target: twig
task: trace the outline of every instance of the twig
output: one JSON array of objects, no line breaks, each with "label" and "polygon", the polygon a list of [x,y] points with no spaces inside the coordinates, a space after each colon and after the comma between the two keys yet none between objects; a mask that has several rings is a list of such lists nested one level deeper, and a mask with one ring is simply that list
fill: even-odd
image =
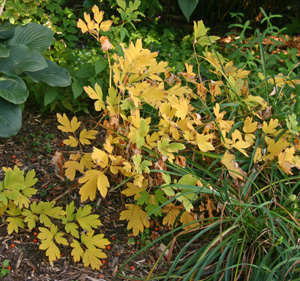
[{"label": "twig", "polygon": [[6,0],[4,0],[4,1],[1,7],[0,12],[0,17],[2,15],[4,8],[4,7]]}]

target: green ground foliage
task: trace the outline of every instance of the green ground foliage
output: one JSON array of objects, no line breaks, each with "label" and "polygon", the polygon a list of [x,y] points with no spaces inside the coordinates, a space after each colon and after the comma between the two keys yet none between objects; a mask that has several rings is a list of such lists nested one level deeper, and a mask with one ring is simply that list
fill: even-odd
[{"label": "green ground foliage", "polygon": [[[23,1],[24,8],[19,15],[8,12],[16,8],[10,3],[3,16],[12,23],[33,21],[51,27],[55,34],[54,45],[43,53],[47,58],[68,69],[72,78],[72,85],[63,91],[58,88],[48,88],[44,83],[35,84],[28,78],[24,78],[31,93],[30,99],[42,106],[42,111],[56,110],[59,129],[67,135],[64,143],[72,152],[64,157],[68,159],[63,163],[59,153],[52,159],[58,175],[71,183],[78,181],[80,198],[83,204],[80,208],[70,201],[65,207],[52,202],[32,202],[28,199],[35,194],[35,172],[4,168],[5,176],[0,183],[0,215],[10,235],[24,228],[32,229],[38,226],[40,246],[51,262],[60,258],[60,246],[71,247],[73,260],[98,270],[106,256],[102,249],[111,242],[96,230],[101,224],[98,216],[91,213],[90,202],[100,198],[105,199],[110,190],[118,189],[126,201],[119,218],[127,223],[127,230],[143,242],[141,249],[120,267],[116,280],[121,277],[122,269],[132,259],[152,246],[164,242],[167,246],[157,261],[165,263],[160,272],[155,272],[155,266],[141,280],[246,280],[298,280],[300,255],[298,238],[300,234],[299,211],[300,156],[299,125],[300,96],[299,57],[295,48],[288,48],[283,53],[285,27],[276,27],[274,20],[282,16],[271,14],[260,8],[262,26],[255,28],[242,12],[231,13],[232,22],[226,35],[230,40],[225,43],[212,33],[202,20],[194,21],[188,34],[161,24],[155,14],[163,9],[159,2],[115,0],[95,5],[93,1],[84,1],[85,9],[69,9],[58,1]],[[159,220],[166,232],[152,243],[148,238],[151,219]],[[96,115],[95,128],[83,128],[75,115],[80,113]],[[192,17],[191,10],[199,1],[192,1],[189,7],[177,2],[186,18]],[[106,134],[103,142],[95,144],[97,134],[104,129]],[[172,255],[177,241],[181,246],[177,255]],[[190,247],[197,243],[197,249],[190,252]],[[35,17],[31,17],[32,10],[36,11]],[[50,11],[50,17],[44,17]]]}]

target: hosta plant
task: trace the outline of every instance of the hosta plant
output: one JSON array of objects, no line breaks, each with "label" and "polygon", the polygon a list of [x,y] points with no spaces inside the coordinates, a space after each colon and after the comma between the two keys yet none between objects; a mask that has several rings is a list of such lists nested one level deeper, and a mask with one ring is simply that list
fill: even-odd
[{"label": "hosta plant", "polygon": [[48,28],[42,25],[35,23],[29,23],[25,25],[13,25],[7,23],[0,25],[0,47],[1,51],[0,58],[0,137],[9,137],[18,133],[22,123],[22,116],[20,106],[25,102],[28,97],[29,92],[23,78],[27,76],[37,83],[42,82],[54,87],[65,87],[71,84],[71,79],[67,69],[61,68],[51,61],[45,59],[42,53],[50,47],[53,39],[53,32]]}]

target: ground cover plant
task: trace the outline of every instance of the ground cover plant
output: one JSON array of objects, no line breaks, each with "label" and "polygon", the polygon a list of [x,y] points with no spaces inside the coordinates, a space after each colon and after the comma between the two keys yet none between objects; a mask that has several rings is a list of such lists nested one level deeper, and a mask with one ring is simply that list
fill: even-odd
[{"label": "ground cover plant", "polygon": [[[297,114],[299,107],[299,77],[297,57],[295,51],[285,56],[272,57],[273,45],[264,45],[263,41],[268,38],[267,32],[255,31],[250,43],[240,42],[245,38],[237,38],[229,47],[237,52],[218,52],[217,36],[210,36],[202,21],[194,22],[191,43],[194,52],[184,70],[173,74],[166,61],[158,60],[158,52],[145,48],[140,38],[128,44],[111,41],[112,20],[103,20],[104,12],[94,5],[91,14],[85,13],[84,18],[78,20],[78,26],[84,34],[89,33],[100,45],[107,58],[107,89],[96,82],[83,88],[88,97],[94,102],[95,118],[91,127],[82,127],[83,123],[79,118],[57,113],[58,127],[67,137],[63,142],[69,148],[64,156],[58,152],[52,159],[58,177],[70,186],[78,187],[81,205],[76,207],[72,201],[60,206],[56,202],[30,201],[37,191],[33,186],[36,182],[34,170],[26,173],[18,168],[4,168],[5,177],[0,183],[1,213],[10,235],[26,228],[30,230],[37,228],[37,240],[51,263],[60,258],[64,248],[70,247],[73,260],[95,269],[100,268],[106,255],[103,250],[111,243],[98,229],[101,223],[98,215],[92,214],[92,206],[96,200],[105,201],[109,194],[118,191],[124,202],[118,220],[126,222],[128,233],[143,243],[141,249],[115,271],[115,279],[156,280],[253,280],[294,280],[299,274],[299,246],[298,239],[300,228],[298,216],[299,178],[299,127]],[[135,276],[124,273],[127,263],[150,248],[162,244],[166,246],[161,249],[153,266]],[[160,222],[161,234],[150,238],[149,229],[153,220]],[[125,1],[117,1],[123,10],[127,9]],[[99,139],[99,130],[105,134]],[[277,28],[272,34],[280,35]],[[283,59],[281,63],[276,64],[276,59]],[[78,192],[70,188],[69,193]]]}]

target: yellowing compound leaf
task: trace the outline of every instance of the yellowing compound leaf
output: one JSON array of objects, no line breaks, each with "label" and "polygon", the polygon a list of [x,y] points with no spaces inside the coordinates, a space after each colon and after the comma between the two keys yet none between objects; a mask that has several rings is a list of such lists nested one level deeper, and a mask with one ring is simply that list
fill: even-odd
[{"label": "yellowing compound leaf", "polygon": [[82,260],[84,264],[84,266],[91,266],[93,270],[94,269],[99,269],[102,264],[101,260],[99,259],[103,259],[107,257],[107,255],[100,249],[103,249],[108,245],[111,243],[106,238],[105,239],[103,234],[94,235],[94,231],[91,231],[86,233],[82,233],[81,238],[81,242],[85,245],[86,249],[82,257]]},{"label": "yellowing compound leaf", "polygon": [[36,226],[36,222],[39,220],[38,216],[31,211],[32,210],[26,209],[24,210],[23,210],[22,214],[25,218],[24,217],[24,222],[27,223],[29,230],[31,230]]},{"label": "yellowing compound leaf", "polygon": [[77,23],[77,27],[80,28],[82,33],[86,33],[88,30],[88,28],[85,22],[81,19],[79,19]]},{"label": "yellowing compound leaf", "polygon": [[206,152],[213,150],[214,150],[214,148],[211,142],[208,141],[212,139],[212,135],[211,134],[207,135],[201,134],[197,134],[196,138],[196,142],[198,146],[201,151]]},{"label": "yellowing compound leaf", "polygon": [[101,87],[96,83],[95,86],[95,91],[91,86],[85,87],[83,87],[85,91],[91,99],[92,99],[96,100],[94,104],[96,112],[97,111],[101,111],[101,109],[105,109],[105,104],[103,100],[103,95]]},{"label": "yellowing compound leaf", "polygon": [[74,249],[71,251],[71,255],[72,255],[75,262],[81,261],[80,260],[82,257],[84,253],[84,251],[81,246],[79,242],[78,241],[74,239],[72,243],[69,245]]},{"label": "yellowing compound leaf", "polygon": [[76,215],[76,219],[80,225],[84,230],[91,231],[93,227],[94,228],[99,228],[97,227],[101,225],[100,219],[99,221],[99,216],[94,214],[91,214],[92,207],[89,205],[85,205],[84,208],[81,207],[77,210]]},{"label": "yellowing compound leaf", "polygon": [[170,203],[168,205],[163,208],[162,212],[166,214],[163,220],[163,225],[166,225],[172,228],[180,212],[180,208],[176,207],[174,204]]},{"label": "yellowing compound leaf", "polygon": [[60,259],[60,251],[56,244],[51,240],[42,240],[41,245],[40,243],[39,249],[44,250],[46,250],[46,256],[48,256],[50,262],[52,262],[58,259]]},{"label": "yellowing compound leaf", "polygon": [[143,186],[144,187],[141,187],[137,186],[132,183],[127,183],[127,187],[129,187],[121,192],[121,193],[127,195],[125,196],[129,197],[134,195],[134,200],[136,200],[141,196],[140,192],[145,191],[148,184],[148,180],[145,180]]},{"label": "yellowing compound leaf", "polygon": [[221,161],[221,163],[223,163],[228,170],[228,171],[232,178],[237,179],[237,178],[241,179],[245,178],[242,176],[245,175],[245,171],[244,173],[241,168],[239,168],[237,163],[234,161],[235,157],[235,156],[227,151],[226,151]]},{"label": "yellowing compound leaf", "polygon": [[18,229],[20,228],[23,229],[25,225],[24,226],[24,222],[23,218],[19,217],[8,217],[6,221],[9,222],[7,227],[7,231],[9,235],[14,232],[18,233]]},{"label": "yellowing compound leaf", "polygon": [[293,174],[291,170],[292,167],[295,167],[294,158],[295,149],[293,146],[292,148],[288,148],[284,151],[279,153],[278,158],[278,162],[281,168],[285,173],[289,174]]},{"label": "yellowing compound leaf", "polygon": [[263,125],[262,130],[266,133],[264,134],[269,134],[273,135],[277,132],[276,128],[277,128],[279,123],[278,119],[272,119],[268,122],[270,123],[264,122],[263,121]]},{"label": "yellowing compound leaf", "polygon": [[244,122],[243,131],[247,134],[253,133],[257,128],[258,122],[252,122],[252,117],[247,116]]},{"label": "yellowing compound leaf", "polygon": [[81,123],[77,121],[77,117],[73,117],[71,121],[71,123],[65,113],[64,112],[63,116],[58,113],[57,114],[57,119],[60,124],[62,124],[62,126],[58,126],[58,130],[59,129],[64,132],[70,132],[74,133],[79,127]]},{"label": "yellowing compound leaf", "polygon": [[132,229],[134,235],[137,236],[140,232],[143,233],[145,227],[148,228],[150,227],[149,219],[146,212],[142,210],[140,206],[133,204],[127,204],[125,205],[128,210],[122,211],[120,215],[120,220],[127,220],[128,222],[127,228],[128,230]]},{"label": "yellowing compound leaf", "polygon": [[247,157],[248,157],[248,155],[245,150],[247,148],[251,146],[251,143],[245,141],[239,140],[241,141],[238,141],[233,144],[232,143],[232,147],[236,148],[238,150],[242,153]]},{"label": "yellowing compound leaf", "polygon": [[49,261],[55,261],[55,260],[60,258],[60,252],[53,240],[55,240],[56,243],[64,245],[69,245],[66,239],[63,237],[64,233],[60,232],[58,232],[57,226],[51,223],[50,230],[46,228],[42,227],[39,227],[40,233],[38,234],[38,238],[42,241],[39,248],[43,250],[47,250],[45,254],[49,257]]},{"label": "yellowing compound leaf", "polygon": [[88,131],[85,129],[80,132],[80,134],[79,139],[81,144],[91,144],[90,140],[92,139],[96,139],[95,134],[96,136],[97,132],[96,130],[88,130]]},{"label": "yellowing compound leaf", "polygon": [[103,151],[95,147],[93,147],[93,151],[91,155],[94,161],[95,160],[97,164],[98,165],[103,168],[106,168],[108,165],[108,158],[107,154]]},{"label": "yellowing compound leaf", "polygon": [[69,136],[69,138],[64,140],[63,143],[66,145],[70,145],[72,147],[77,147],[79,143],[77,139],[75,137],[71,136]]},{"label": "yellowing compound leaf", "polygon": [[88,170],[90,171],[86,171],[83,177],[79,179],[78,183],[85,183],[81,188],[79,193],[80,193],[82,202],[88,199],[89,197],[92,202],[95,199],[96,195],[96,190],[98,189],[103,198],[105,198],[107,194],[110,184],[106,176],[102,171],[94,170]]},{"label": "yellowing compound leaf", "polygon": [[84,171],[84,166],[80,163],[76,161],[66,161],[64,165],[65,169],[66,167],[65,173],[65,175],[69,180],[73,181],[75,179],[76,171],[78,171],[82,173],[83,175]]},{"label": "yellowing compound leaf", "polygon": [[135,122],[135,127],[133,126],[130,127],[130,133],[129,131],[128,137],[132,143],[134,143],[139,147],[143,146],[145,142],[145,138],[147,135],[150,128],[148,124],[149,124],[149,120],[141,119],[140,118],[139,123]]},{"label": "yellowing compound leaf", "polygon": [[[183,227],[184,230],[187,230],[195,227],[199,225],[199,222],[197,222],[193,223],[191,222],[193,222],[198,219],[197,218],[195,214],[194,213],[190,213],[186,211],[181,215],[180,219],[180,223],[181,221],[182,225],[184,225],[188,224],[190,225],[188,225]],[[192,223],[192,224],[189,224],[190,223]]]}]

